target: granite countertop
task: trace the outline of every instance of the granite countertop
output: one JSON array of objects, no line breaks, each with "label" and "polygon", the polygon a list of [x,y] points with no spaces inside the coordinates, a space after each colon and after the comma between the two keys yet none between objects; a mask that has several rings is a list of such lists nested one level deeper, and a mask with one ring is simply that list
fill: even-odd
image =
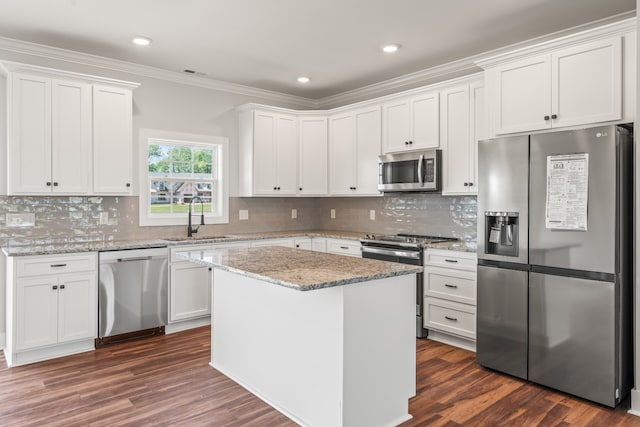
[{"label": "granite countertop", "polygon": [[422,272],[422,267],[396,263],[337,255],[283,247],[271,246],[255,248],[242,248],[215,250],[178,252],[178,256],[196,263],[217,268],[297,290],[304,291],[339,286],[385,278]]},{"label": "granite countertop", "polygon": [[[216,243],[283,238],[306,237],[319,237],[352,240],[358,241],[365,237],[365,233],[361,232],[326,230],[312,230],[310,231],[278,231],[272,232],[238,233],[208,236],[199,236],[191,238],[183,237],[147,240],[126,240],[91,242],[73,242],[65,244],[19,245],[6,246],[1,249],[8,256],[50,255],[54,254],[119,250],[165,247],[169,246],[173,247],[186,245]],[[425,245],[426,248],[432,248],[470,252],[476,252],[476,244],[469,244],[462,241],[436,243]]]}]

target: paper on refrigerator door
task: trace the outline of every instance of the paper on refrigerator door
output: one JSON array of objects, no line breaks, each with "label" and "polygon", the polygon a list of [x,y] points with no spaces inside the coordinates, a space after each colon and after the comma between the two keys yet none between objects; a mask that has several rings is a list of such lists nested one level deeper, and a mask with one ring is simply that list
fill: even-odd
[{"label": "paper on refrigerator door", "polygon": [[547,183],[546,206],[546,229],[553,229],[587,231],[588,185],[588,153],[575,153],[577,154],[557,155],[547,156]]}]

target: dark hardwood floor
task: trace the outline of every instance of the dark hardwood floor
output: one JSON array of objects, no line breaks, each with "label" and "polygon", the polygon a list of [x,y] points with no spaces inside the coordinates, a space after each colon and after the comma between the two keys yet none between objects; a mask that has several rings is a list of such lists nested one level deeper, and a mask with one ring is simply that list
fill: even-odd
[{"label": "dark hardwood floor", "polygon": [[[169,426],[296,426],[290,420],[209,366],[209,327],[204,327],[181,333],[103,347],[94,352],[8,369],[2,358],[0,372],[0,426]],[[409,404],[413,419],[402,426],[416,426],[640,426],[640,419],[627,414],[624,409],[613,410],[483,369],[475,364],[473,353],[426,340],[418,340],[418,392]]]}]

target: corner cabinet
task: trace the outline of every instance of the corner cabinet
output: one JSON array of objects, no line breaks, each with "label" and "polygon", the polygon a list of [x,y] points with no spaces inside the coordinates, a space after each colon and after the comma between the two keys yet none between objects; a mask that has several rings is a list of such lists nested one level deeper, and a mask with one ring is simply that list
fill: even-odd
[{"label": "corner cabinet", "polygon": [[381,134],[380,107],[376,105],[370,107],[353,111],[345,111],[329,117],[329,194],[334,195],[380,195],[377,189],[379,169],[378,163],[381,147]]},{"label": "corner cabinet", "polygon": [[477,194],[477,142],[488,137],[488,133],[486,124],[484,86],[483,81],[479,80],[444,90],[440,92],[441,104],[441,147],[443,151],[443,195],[472,195]]},{"label": "corner cabinet", "polygon": [[15,366],[81,352],[93,350],[97,331],[98,314],[97,253],[79,253],[50,256],[7,257],[7,341],[5,351],[8,366]]},{"label": "corner cabinet", "polygon": [[298,174],[298,194],[305,196],[322,196],[327,194],[328,190],[328,124],[326,116],[303,116],[299,118],[299,151]]},{"label": "corner cabinet", "polygon": [[7,76],[7,96],[8,100],[7,119],[8,150],[7,167],[7,195],[85,195],[130,194],[132,173],[132,90],[139,84],[9,62],[1,62],[0,68]]},{"label": "corner cabinet", "polygon": [[289,196],[296,195],[297,185],[297,136],[297,117],[292,114],[250,108],[241,111],[239,117],[240,167],[240,193],[241,197],[262,196]]},{"label": "corner cabinet", "polygon": [[382,104],[382,135],[383,150],[385,154],[389,153],[434,148],[439,147],[439,91],[430,91],[409,97],[392,100]]},{"label": "corner cabinet", "polygon": [[623,120],[623,55],[622,36],[615,36],[582,43],[573,43],[569,47],[553,49],[543,54],[538,54],[511,61],[504,60],[495,65],[485,63],[488,86],[489,105],[492,111],[492,124],[494,133],[498,135]]}]

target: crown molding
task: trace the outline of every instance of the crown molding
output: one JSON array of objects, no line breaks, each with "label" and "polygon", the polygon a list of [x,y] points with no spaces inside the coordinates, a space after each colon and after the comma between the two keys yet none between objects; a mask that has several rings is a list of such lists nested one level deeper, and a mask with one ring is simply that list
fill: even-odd
[{"label": "crown molding", "polygon": [[8,38],[0,37],[0,56],[3,51],[61,61],[68,63],[94,67],[133,74],[146,77],[236,94],[257,97],[266,100],[296,104],[302,107],[313,108],[317,105],[317,101],[302,97],[252,87],[203,77],[187,75],[182,73],[105,57],[49,46]]},{"label": "crown molding", "polygon": [[500,58],[518,54],[539,45],[543,49],[553,45],[556,39],[561,40],[603,26],[602,34],[613,31],[629,31],[637,29],[634,10],[553,33],[419,71],[323,98],[313,99],[192,75],[95,55],[8,38],[0,37],[0,60],[3,51],[16,53],[116,71],[193,86],[242,95],[256,97],[262,100],[292,104],[300,108],[323,110],[360,102],[425,85],[432,84],[453,78],[465,76],[481,71],[480,67]]},{"label": "crown molding", "polygon": [[598,32],[598,28],[602,27],[602,34],[609,32],[615,32],[619,33],[636,30],[636,11],[634,10],[577,26],[492,50],[472,56],[377,83],[317,100],[317,108],[332,108],[352,103],[417,86],[429,84],[448,79],[474,73],[482,70],[481,66],[486,60],[517,51],[522,51],[537,45],[550,45],[557,39],[565,39],[583,32],[588,35],[590,31]]}]

